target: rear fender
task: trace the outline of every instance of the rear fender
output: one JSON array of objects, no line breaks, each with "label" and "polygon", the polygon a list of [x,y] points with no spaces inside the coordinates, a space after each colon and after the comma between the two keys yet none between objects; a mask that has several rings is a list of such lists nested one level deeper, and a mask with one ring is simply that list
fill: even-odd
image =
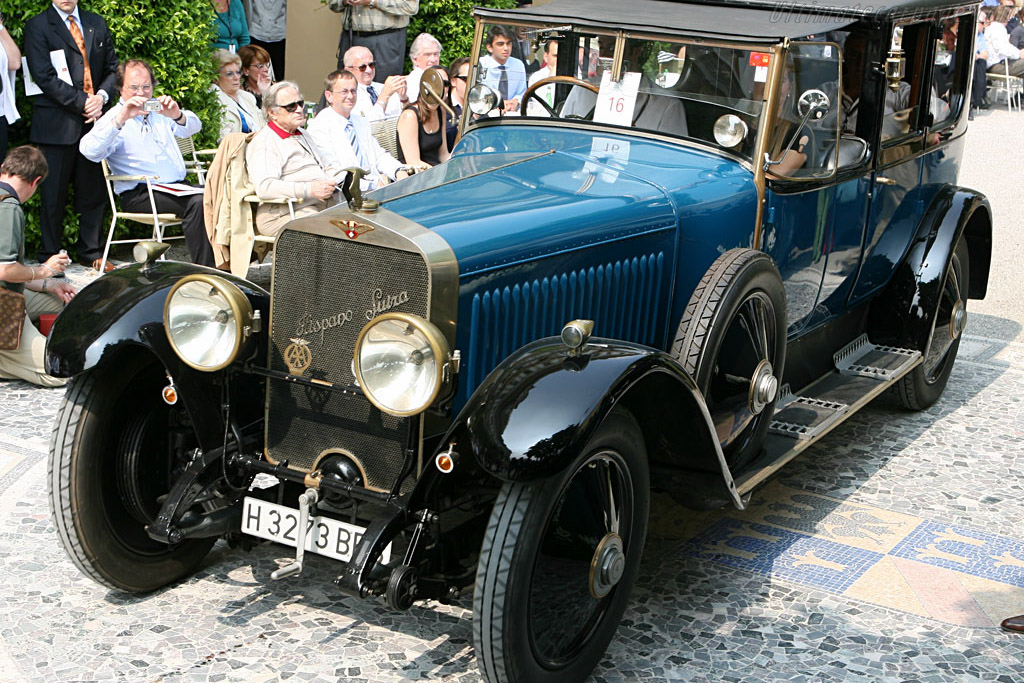
[{"label": "rear fender", "polygon": [[[213,273],[238,286],[265,320],[269,319],[269,295],[256,285],[226,273],[188,263],[159,261],[147,266],[133,265],[117,269],[99,278],[81,291],[64,309],[55,322],[47,344],[45,361],[48,374],[59,377],[70,377],[90,369],[115,364],[122,353],[148,350],[164,367],[174,380],[179,396],[190,417],[204,449],[219,445],[223,437],[223,426],[220,420],[219,392],[210,391],[213,373],[197,371],[186,365],[172,349],[164,330],[163,311],[169,289],[183,277],[193,273]],[[261,353],[263,344],[256,344]]]},{"label": "rear fender", "polygon": [[[708,410],[696,385],[675,360],[662,352],[636,344],[606,339],[592,339],[576,357],[556,338],[546,338],[523,347],[500,364],[474,392],[439,446],[438,453],[450,450],[457,462],[471,456],[480,469],[501,481],[524,482],[549,477],[567,468],[583,449],[601,423],[617,404],[629,409],[641,425],[650,461],[703,474],[702,481],[711,473],[720,490],[708,492],[710,496],[732,500],[739,508],[743,506],[724,458]],[[426,489],[436,482],[436,469],[430,466],[431,475],[421,482]]]},{"label": "rear fender", "polygon": [[970,257],[969,299],[981,299],[986,295],[991,256],[991,208],[987,199],[978,192],[948,186],[937,195],[926,212],[905,259],[897,268],[885,290],[872,304],[869,325],[873,342],[925,351],[929,342],[934,315],[937,310],[944,276],[958,240],[963,236],[967,241]]}]

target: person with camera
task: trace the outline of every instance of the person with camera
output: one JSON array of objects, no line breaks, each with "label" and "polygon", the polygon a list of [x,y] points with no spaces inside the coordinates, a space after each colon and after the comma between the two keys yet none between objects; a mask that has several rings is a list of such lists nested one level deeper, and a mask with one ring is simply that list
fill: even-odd
[{"label": "person with camera", "polygon": [[[160,188],[169,184],[182,185],[187,174],[184,161],[174,137],[188,137],[200,131],[202,124],[194,112],[184,109],[169,95],[154,95],[155,80],[150,65],[143,60],[131,59],[121,64],[117,71],[117,83],[121,94],[119,102],[98,120],[91,131],[82,138],[79,149],[84,157],[96,162],[106,159],[112,173],[119,175],[143,175],[156,177],[153,196],[157,212],[172,213],[181,218],[187,244],[193,263],[214,267],[213,251],[205,230],[202,189],[197,187],[191,191],[186,188]],[[152,213],[147,184],[139,181],[113,181],[114,190],[118,194],[122,209],[129,212]]]}]

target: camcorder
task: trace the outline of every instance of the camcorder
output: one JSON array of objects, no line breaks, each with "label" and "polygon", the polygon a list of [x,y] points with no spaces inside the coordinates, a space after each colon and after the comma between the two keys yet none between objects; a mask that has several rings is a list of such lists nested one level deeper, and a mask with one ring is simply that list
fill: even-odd
[{"label": "camcorder", "polygon": [[152,98],[144,102],[143,107],[143,111],[148,112],[158,112],[162,110],[162,104],[158,99]]}]

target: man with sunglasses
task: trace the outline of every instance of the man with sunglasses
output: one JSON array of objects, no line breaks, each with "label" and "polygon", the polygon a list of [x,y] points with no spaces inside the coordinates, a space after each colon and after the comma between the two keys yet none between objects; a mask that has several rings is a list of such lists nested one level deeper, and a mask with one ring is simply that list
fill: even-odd
[{"label": "man with sunglasses", "polygon": [[[297,84],[290,81],[279,81],[270,87],[264,97],[263,107],[268,124],[253,137],[246,149],[246,164],[250,179],[259,198],[265,200],[286,198],[294,200],[293,207],[295,217],[311,215],[333,205],[336,186],[344,177],[345,171],[330,164],[329,157],[302,128],[305,122],[304,101]],[[264,235],[275,236],[291,218],[288,205],[279,203],[258,205],[256,216],[256,231]]]},{"label": "man with sunglasses", "polygon": [[[186,176],[185,162],[175,139],[190,137],[201,130],[202,125],[196,114],[183,108],[169,95],[154,95],[155,80],[151,66],[143,60],[130,59],[117,66],[116,79],[120,94],[120,101],[100,118],[79,144],[81,155],[93,162],[106,161],[114,175],[141,175],[157,177],[159,184],[183,184]],[[202,189],[196,191],[153,191],[153,199],[157,212],[173,214],[181,219],[187,245],[193,262],[201,265],[214,266],[213,251],[205,230]],[[148,214],[152,212],[148,189],[145,183],[137,181],[114,180],[113,185],[124,211]],[[156,102],[160,109],[146,109]]]},{"label": "man with sunglasses", "polygon": [[345,69],[355,77],[359,90],[354,110],[360,116],[372,122],[389,117],[398,116],[408,101],[406,93],[406,77],[402,75],[392,75],[387,77],[383,83],[374,81],[376,65],[371,51],[364,47],[357,46],[351,48],[345,53],[343,58]]},{"label": "man with sunglasses", "polygon": [[377,59],[377,75],[383,79],[403,72],[406,41],[406,33],[410,18],[418,13],[420,0],[327,0],[329,9],[342,15],[342,29],[339,40],[337,69],[345,69],[343,57],[351,46],[362,46],[371,50]]}]

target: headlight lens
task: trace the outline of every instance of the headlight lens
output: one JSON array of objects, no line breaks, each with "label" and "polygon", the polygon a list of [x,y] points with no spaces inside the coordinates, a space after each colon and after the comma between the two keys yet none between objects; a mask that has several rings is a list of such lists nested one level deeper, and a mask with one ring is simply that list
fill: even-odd
[{"label": "headlight lens", "polygon": [[357,342],[354,356],[357,379],[368,399],[377,407],[387,413],[400,416],[416,414],[430,406],[440,393],[447,380],[446,366],[450,358],[448,343],[436,326],[419,317],[402,313],[386,313],[376,318],[364,327]]},{"label": "headlight lens", "polygon": [[498,107],[499,95],[486,85],[481,84],[477,84],[469,90],[466,101],[468,107],[472,113],[481,116],[485,116]]},{"label": "headlight lens", "polygon": [[738,146],[745,138],[748,132],[748,128],[745,122],[739,117],[733,114],[727,114],[718,118],[713,127],[713,134],[717,143],[726,148],[732,148]]},{"label": "headlight lens", "polygon": [[164,322],[167,335],[173,349],[186,364],[198,370],[215,371],[225,367],[235,360],[250,333],[253,313],[251,305],[239,288],[219,277],[203,274],[186,276],[171,289],[164,310]]}]

